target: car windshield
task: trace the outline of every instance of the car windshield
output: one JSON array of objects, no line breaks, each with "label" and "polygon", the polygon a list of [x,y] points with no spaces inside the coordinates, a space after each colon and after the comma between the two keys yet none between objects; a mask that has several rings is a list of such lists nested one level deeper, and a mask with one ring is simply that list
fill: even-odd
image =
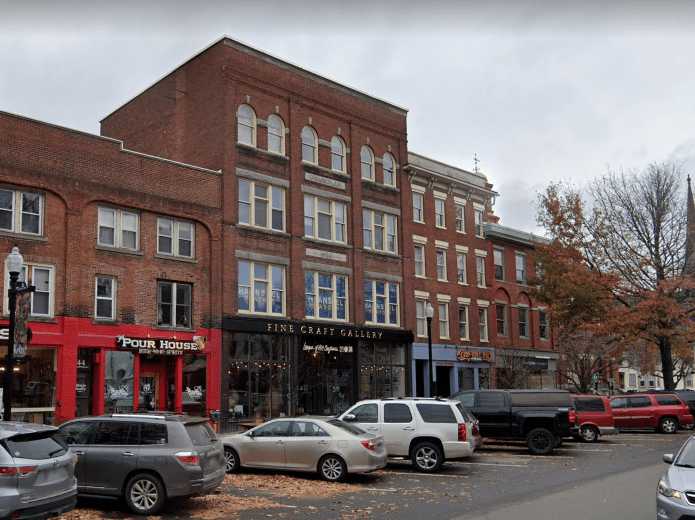
[{"label": "car windshield", "polygon": [[695,442],[691,438],[685,445],[674,462],[674,466],[682,467],[695,468]]},{"label": "car windshield", "polygon": [[328,423],[344,430],[355,435],[362,435],[366,433],[365,431],[356,426],[349,424],[337,419],[330,419]]}]

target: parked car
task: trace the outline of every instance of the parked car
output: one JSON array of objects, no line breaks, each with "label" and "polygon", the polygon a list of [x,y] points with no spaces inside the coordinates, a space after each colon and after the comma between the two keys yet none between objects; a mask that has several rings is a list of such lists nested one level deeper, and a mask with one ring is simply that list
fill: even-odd
[{"label": "parked car", "polygon": [[695,390],[676,390],[672,391],[660,390],[651,390],[645,393],[654,394],[675,394],[687,405],[690,410],[691,415],[695,416]]},{"label": "parked car", "polygon": [[611,402],[616,427],[620,429],[649,429],[664,433],[676,433],[679,428],[692,427],[694,419],[688,407],[674,394],[628,394],[630,395],[612,397]]},{"label": "parked car", "polygon": [[30,423],[12,422],[0,422],[0,518],[42,518],[58,515],[72,510],[75,506],[77,489],[74,475],[76,458],[62,439],[55,427]]},{"label": "parked car", "polygon": [[78,456],[76,471],[79,495],[123,497],[131,510],[137,514],[157,514],[168,498],[189,496],[209,493],[220,485],[225,476],[225,465],[222,445],[209,425],[207,419],[174,414],[151,415],[147,414],[115,414],[106,416],[82,418],[67,422],[59,427],[66,442]]},{"label": "parked car", "polygon": [[525,439],[530,453],[544,455],[550,453],[562,443],[562,438],[571,436],[570,410],[572,406],[569,392],[562,390],[472,390],[455,393],[451,398],[460,401],[465,408],[469,409],[478,420],[481,435],[485,438],[500,439]]},{"label": "parked car", "polygon": [[366,400],[358,402],[339,417],[343,421],[353,424],[369,432],[383,436],[389,457],[409,458],[417,470],[424,472],[436,472],[446,460],[470,457],[481,442],[477,424],[459,402],[445,399],[419,398],[400,398],[395,399]]},{"label": "parked car", "polygon": [[656,497],[656,520],[683,519],[695,518],[695,492],[690,490],[695,490],[695,437],[690,436],[685,442],[676,455],[670,454],[664,454],[663,459],[669,466],[668,470],[663,474],[658,483]]},{"label": "parked car", "polygon": [[241,467],[262,468],[308,472],[317,472],[325,481],[342,481],[349,473],[368,473],[386,466],[386,451],[382,437],[371,434],[355,426],[336,419],[328,419],[308,417],[271,420],[244,433],[222,437],[225,455],[227,472],[237,472]]},{"label": "parked car", "polygon": [[575,416],[574,429],[575,437],[585,442],[597,442],[602,435],[612,435],[617,433],[617,431],[609,398],[605,396],[591,395],[572,395],[572,401],[574,406]]}]

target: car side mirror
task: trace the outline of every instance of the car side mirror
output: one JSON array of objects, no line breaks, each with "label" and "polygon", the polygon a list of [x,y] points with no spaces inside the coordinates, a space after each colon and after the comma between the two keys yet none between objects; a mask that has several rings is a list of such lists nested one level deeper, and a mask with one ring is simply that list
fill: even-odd
[{"label": "car side mirror", "polygon": [[251,438],[255,438],[256,434],[255,431],[252,430],[247,433],[247,436]]},{"label": "car side mirror", "polygon": [[663,457],[663,462],[668,464],[672,464],[674,460],[674,455],[672,454],[664,454]]},{"label": "car side mirror", "polygon": [[343,421],[350,422],[355,422],[357,419],[355,415],[353,414],[347,414],[343,417]]}]

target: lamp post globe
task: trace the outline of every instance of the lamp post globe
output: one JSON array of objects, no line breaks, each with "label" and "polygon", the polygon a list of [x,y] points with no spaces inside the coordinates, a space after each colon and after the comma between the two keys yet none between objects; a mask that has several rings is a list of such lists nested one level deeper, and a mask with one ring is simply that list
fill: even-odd
[{"label": "lamp post globe", "polygon": [[20,252],[18,247],[14,246],[11,251],[7,258],[6,262],[8,273],[13,274],[17,274],[21,273],[24,264],[23,261],[23,257]]}]

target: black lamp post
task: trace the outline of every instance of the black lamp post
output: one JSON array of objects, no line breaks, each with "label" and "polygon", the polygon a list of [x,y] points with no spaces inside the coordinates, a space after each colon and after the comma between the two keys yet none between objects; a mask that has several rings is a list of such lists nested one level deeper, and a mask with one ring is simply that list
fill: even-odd
[{"label": "black lamp post", "polygon": [[10,283],[8,292],[9,314],[9,328],[8,343],[3,384],[3,421],[11,421],[12,413],[11,407],[14,370],[14,344],[16,313],[16,299],[18,292],[18,279],[23,267],[23,258],[19,251],[18,247],[14,246],[7,258],[7,267],[10,279]]},{"label": "black lamp post", "polygon": [[436,382],[434,378],[432,348],[432,335],[431,326],[434,313],[434,309],[431,303],[427,301],[426,309],[427,329],[428,345],[429,375],[430,397],[436,397]]}]

